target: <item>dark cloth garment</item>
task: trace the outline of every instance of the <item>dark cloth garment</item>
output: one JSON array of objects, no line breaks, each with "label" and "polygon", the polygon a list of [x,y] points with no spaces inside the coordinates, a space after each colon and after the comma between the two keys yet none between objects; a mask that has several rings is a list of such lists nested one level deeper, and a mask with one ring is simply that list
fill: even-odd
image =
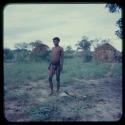
[{"label": "dark cloth garment", "polygon": [[52,64],[51,62],[52,69],[55,71],[60,69],[60,62],[56,64]]}]

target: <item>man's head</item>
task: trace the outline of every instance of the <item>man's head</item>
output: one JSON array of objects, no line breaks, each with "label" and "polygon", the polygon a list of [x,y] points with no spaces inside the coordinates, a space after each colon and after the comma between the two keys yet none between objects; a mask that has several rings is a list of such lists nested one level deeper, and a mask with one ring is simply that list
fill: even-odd
[{"label": "man's head", "polygon": [[60,39],[59,37],[54,37],[53,40],[54,45],[57,46],[59,45]]}]

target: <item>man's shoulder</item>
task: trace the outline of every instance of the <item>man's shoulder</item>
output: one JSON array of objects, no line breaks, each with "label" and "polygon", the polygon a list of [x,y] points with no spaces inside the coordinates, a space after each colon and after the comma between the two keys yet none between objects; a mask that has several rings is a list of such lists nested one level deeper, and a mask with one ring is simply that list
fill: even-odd
[{"label": "man's shoulder", "polygon": [[56,47],[52,47],[52,51],[54,48]]},{"label": "man's shoulder", "polygon": [[63,47],[59,46],[61,51],[62,49],[63,51]]}]

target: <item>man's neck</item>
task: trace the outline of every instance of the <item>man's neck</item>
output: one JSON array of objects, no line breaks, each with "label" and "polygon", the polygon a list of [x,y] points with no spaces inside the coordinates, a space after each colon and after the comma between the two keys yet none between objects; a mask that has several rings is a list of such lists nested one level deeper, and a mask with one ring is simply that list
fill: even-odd
[{"label": "man's neck", "polygon": [[55,47],[59,47],[59,45],[55,45]]}]

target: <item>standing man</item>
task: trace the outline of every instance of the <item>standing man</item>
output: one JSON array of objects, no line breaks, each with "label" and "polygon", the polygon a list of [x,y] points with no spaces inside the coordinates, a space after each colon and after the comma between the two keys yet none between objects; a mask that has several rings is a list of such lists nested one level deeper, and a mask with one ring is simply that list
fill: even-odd
[{"label": "standing man", "polygon": [[64,52],[63,49],[60,45],[59,47],[60,38],[56,37],[53,38],[54,47],[52,48],[51,57],[50,63],[48,68],[49,72],[49,82],[51,90],[50,96],[51,95],[53,94],[53,84],[52,79],[54,74],[56,73],[57,87],[57,91],[56,91],[58,94],[60,87],[60,73],[63,69]]}]

